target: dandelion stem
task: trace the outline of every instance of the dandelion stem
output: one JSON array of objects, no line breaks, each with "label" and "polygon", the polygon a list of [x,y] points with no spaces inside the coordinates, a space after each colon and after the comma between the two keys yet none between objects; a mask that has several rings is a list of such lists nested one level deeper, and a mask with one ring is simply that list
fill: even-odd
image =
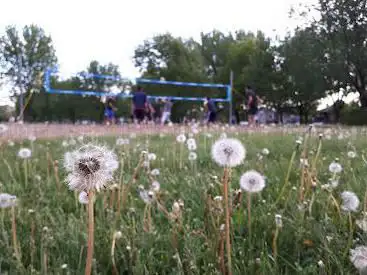
[{"label": "dandelion stem", "polygon": [[27,184],[28,180],[28,174],[27,169],[28,171],[27,166],[27,159],[25,159],[23,163],[24,169],[24,175],[25,185],[27,188],[28,182]]},{"label": "dandelion stem", "polygon": [[248,221],[248,225],[249,239],[250,249],[251,247],[251,194],[249,191],[247,194],[247,207]]},{"label": "dandelion stem", "polygon": [[93,251],[94,249],[94,191],[92,190],[88,192],[88,238],[87,259],[86,264],[85,275],[90,275],[92,270]]},{"label": "dandelion stem", "polygon": [[17,241],[16,223],[15,207],[14,206],[11,208],[12,222],[12,232],[13,244],[14,252],[15,256],[19,263],[20,265],[21,263],[21,257],[18,246]]},{"label": "dandelion stem", "polygon": [[348,213],[349,223],[349,236],[347,245],[344,253],[343,258],[347,257],[349,251],[352,245],[353,237],[353,225],[352,216],[350,212]]},{"label": "dandelion stem", "polygon": [[118,274],[118,270],[116,266],[114,255],[116,240],[115,234],[114,233],[111,247],[111,255],[113,270],[113,274],[116,275]]},{"label": "dandelion stem", "polygon": [[232,267],[231,254],[230,225],[230,219],[229,200],[228,195],[229,183],[228,179],[229,173],[229,168],[225,168],[224,170],[223,183],[223,188],[225,204],[225,225],[226,243],[227,257],[228,271],[228,275],[232,275]]},{"label": "dandelion stem", "polygon": [[277,241],[279,233],[279,228],[277,225],[276,228],[274,235],[272,244],[273,250],[273,257],[275,262],[277,262],[277,257],[278,253],[277,246]]},{"label": "dandelion stem", "polygon": [[287,173],[284,184],[281,190],[275,203],[275,205],[277,205],[281,199],[284,193],[289,182],[289,179],[292,168],[296,154],[296,150],[294,150],[292,154],[291,159],[289,163]]}]

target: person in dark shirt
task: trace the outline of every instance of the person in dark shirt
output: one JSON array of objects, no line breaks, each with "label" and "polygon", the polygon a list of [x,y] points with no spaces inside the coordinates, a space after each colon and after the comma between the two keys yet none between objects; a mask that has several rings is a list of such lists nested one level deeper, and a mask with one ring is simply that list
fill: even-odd
[{"label": "person in dark shirt", "polygon": [[115,111],[117,110],[113,104],[113,100],[110,98],[108,98],[106,103],[104,115],[105,117],[105,124],[115,124]]},{"label": "person in dark shirt", "polygon": [[208,97],[207,96],[206,109],[207,107],[208,117],[208,123],[215,123],[217,115],[217,109],[214,100]]},{"label": "person in dark shirt", "polygon": [[146,110],[148,107],[147,96],[143,90],[142,87],[138,86],[137,89],[137,90],[134,94],[132,100],[132,106],[133,110],[132,110],[134,118],[140,123],[141,122],[144,120],[146,112]]},{"label": "person in dark shirt", "polygon": [[258,104],[262,102],[263,101],[259,98],[251,87],[252,86],[247,86],[245,92],[247,100],[248,118],[248,120],[249,126],[253,126],[255,122],[255,117],[258,111]]}]

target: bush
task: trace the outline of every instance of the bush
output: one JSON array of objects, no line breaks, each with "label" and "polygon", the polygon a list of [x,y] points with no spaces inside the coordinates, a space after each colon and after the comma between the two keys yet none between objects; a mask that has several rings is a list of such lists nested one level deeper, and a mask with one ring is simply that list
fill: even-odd
[{"label": "bush", "polygon": [[341,116],[341,121],[340,121],[342,124],[359,126],[357,125],[367,125],[367,108],[361,108],[357,106],[349,106],[343,110]]}]

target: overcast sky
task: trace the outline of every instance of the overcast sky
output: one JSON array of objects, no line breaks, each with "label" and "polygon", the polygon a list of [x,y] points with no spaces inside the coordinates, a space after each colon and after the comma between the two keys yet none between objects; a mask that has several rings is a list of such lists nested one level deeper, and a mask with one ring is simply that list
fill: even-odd
[{"label": "overcast sky", "polygon": [[[91,60],[97,60],[104,63],[112,62],[119,65],[121,74],[126,77],[134,77],[138,75],[138,71],[134,67],[132,60],[134,50],[140,43],[158,33],[170,32],[174,35],[185,37],[198,37],[201,31],[209,31],[216,29],[226,32],[241,29],[252,31],[262,30],[269,36],[273,37],[277,34],[283,36],[297,24],[289,18],[288,14],[292,4],[296,6],[300,2],[307,4],[315,0],[191,0],[182,1],[162,0],[106,0],[102,1],[88,0],[47,0],[6,0],[1,2],[0,27],[0,34],[2,34],[6,25],[12,24],[21,27],[27,24],[34,23],[44,28],[46,32],[52,36],[61,71],[66,74],[76,73],[86,68]],[[0,102],[5,100],[8,92],[0,91]]]}]

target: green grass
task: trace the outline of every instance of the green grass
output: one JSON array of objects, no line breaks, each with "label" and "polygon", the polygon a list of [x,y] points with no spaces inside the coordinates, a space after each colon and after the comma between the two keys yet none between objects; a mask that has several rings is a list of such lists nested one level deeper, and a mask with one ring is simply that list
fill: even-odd
[{"label": "green grass", "polygon": [[[305,196],[306,206],[304,211],[299,209],[299,190],[301,178],[300,159],[304,144],[297,150],[284,195],[276,205],[276,201],[284,184],[291,156],[296,147],[296,134],[228,134],[241,140],[247,149],[247,156],[244,164],[232,169],[231,184],[232,191],[238,189],[241,174],[253,168],[265,175],[267,185],[262,193],[254,195],[252,199],[252,237],[249,243],[246,210],[246,195],[239,206],[232,211],[232,252],[233,274],[356,274],[355,269],[349,259],[349,248],[366,244],[366,236],[355,224],[355,220],[362,218],[364,197],[366,189],[367,168],[362,159],[367,143],[365,131],[342,130],[332,134],[331,140],[323,140],[321,152],[317,162],[317,185],[314,191],[307,192]],[[123,236],[117,240],[114,257],[119,274],[220,274],[219,257],[220,225],[225,222],[221,210],[207,207],[208,196],[222,196],[221,179],[223,170],[212,161],[210,154],[211,144],[219,137],[207,138],[204,134],[195,135],[198,145],[198,159],[194,164],[187,161],[188,151],[185,147],[182,154],[183,169],[179,169],[180,163],[180,147],[173,136],[154,136],[133,138],[126,147],[115,147],[115,138],[85,138],[85,140],[107,145],[116,152],[121,160],[119,169],[115,175],[115,183],[123,187],[129,182],[142,150],[147,149],[157,155],[157,159],[151,162],[151,168],[158,168],[161,174],[155,178],[161,183],[160,202],[170,212],[175,200],[183,199],[182,227],[167,218],[154,202],[151,208],[151,232],[144,231],[144,210],[146,206],[139,196],[138,185],[149,187],[150,181],[145,170],[140,170],[138,179],[128,194],[126,204],[118,213],[116,198],[109,207],[113,191],[109,190],[99,193],[95,205],[95,245],[93,274],[112,274],[111,246],[113,233],[120,230]],[[66,175],[62,167],[62,159],[65,152],[78,148],[78,144],[67,148],[62,147],[61,140],[47,141],[36,141],[31,145],[28,141],[11,147],[2,146],[0,156],[0,192],[16,195],[19,201],[16,210],[17,237],[21,253],[21,264],[13,255],[11,216],[11,208],[0,209],[0,274],[84,274],[87,238],[87,219],[86,206],[78,202],[77,194],[69,190],[64,182]],[[353,227],[351,233],[347,214],[343,212],[339,215],[336,207],[330,201],[329,193],[320,187],[332,177],[327,167],[337,157],[344,168],[340,176],[340,184],[332,193],[340,205],[340,192],[347,190],[355,192],[361,201],[359,212],[352,213]],[[275,228],[275,214],[283,215],[283,225],[277,241],[278,255],[276,262],[273,256],[272,245]],[[27,165],[27,181],[25,181],[24,161],[16,156],[20,147],[31,147],[33,154]],[[319,141],[316,133],[310,140],[307,149],[310,165],[315,157]],[[57,184],[53,167],[48,165],[47,154],[58,161],[60,184]],[[264,147],[271,152],[260,161],[258,155]],[[354,160],[346,157],[349,150],[355,150],[357,156]],[[31,229],[34,225],[34,249],[31,243]],[[314,196],[311,213],[309,207],[312,196]],[[323,269],[317,265],[320,260],[324,263]],[[337,139],[341,132],[347,138]],[[353,243],[348,247],[349,239]]]}]

